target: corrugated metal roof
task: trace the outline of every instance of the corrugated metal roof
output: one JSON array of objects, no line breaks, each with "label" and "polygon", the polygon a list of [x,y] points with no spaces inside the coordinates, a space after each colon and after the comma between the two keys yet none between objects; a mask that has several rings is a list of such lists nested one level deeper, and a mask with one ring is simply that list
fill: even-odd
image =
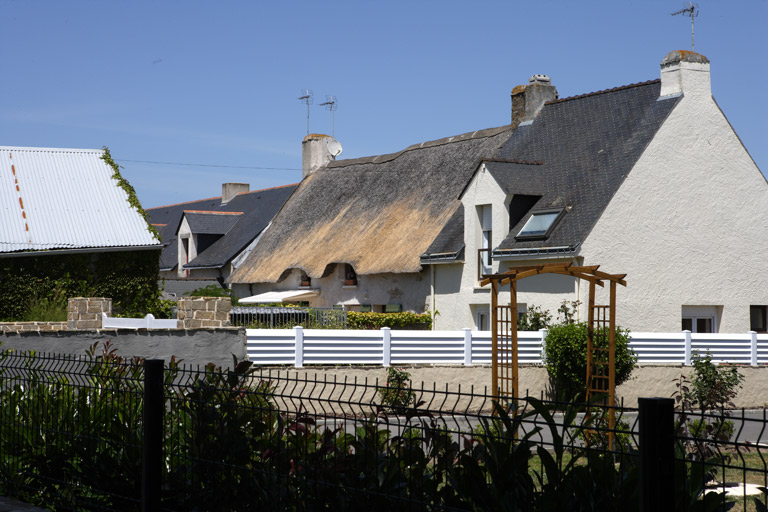
[{"label": "corrugated metal roof", "polygon": [[103,150],[48,148],[0,147],[0,253],[34,250],[161,246],[149,231],[147,224],[137,210],[130,206],[127,194],[112,177],[113,169],[102,160]]}]

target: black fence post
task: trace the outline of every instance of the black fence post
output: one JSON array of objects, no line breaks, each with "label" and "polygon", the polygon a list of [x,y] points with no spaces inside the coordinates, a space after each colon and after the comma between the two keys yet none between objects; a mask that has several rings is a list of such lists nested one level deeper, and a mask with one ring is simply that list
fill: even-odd
[{"label": "black fence post", "polygon": [[674,457],[674,401],[670,398],[639,398],[639,435],[641,512],[658,512],[673,511],[675,506]]},{"label": "black fence post", "polygon": [[153,512],[159,510],[163,459],[162,447],[163,435],[164,395],[163,383],[164,361],[160,359],[153,359],[144,361],[144,400],[143,423],[142,460],[142,487],[141,508],[142,512]]}]

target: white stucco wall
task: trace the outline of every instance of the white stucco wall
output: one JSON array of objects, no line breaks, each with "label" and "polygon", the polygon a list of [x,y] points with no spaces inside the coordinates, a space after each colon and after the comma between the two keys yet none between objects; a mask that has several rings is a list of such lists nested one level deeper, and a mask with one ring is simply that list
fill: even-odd
[{"label": "white stucco wall", "polygon": [[[320,290],[320,294],[308,300],[311,307],[331,307],[336,305],[355,306],[366,304],[376,305],[401,304],[403,311],[424,312],[429,300],[430,288],[430,279],[429,268],[419,273],[357,275],[357,286],[345,286],[344,264],[338,264],[328,277],[312,279],[310,289]],[[304,289],[300,284],[301,270],[293,269],[286,278],[277,283],[267,283],[248,285],[233,285],[233,291],[239,298],[268,292]]]},{"label": "white stucco wall", "polygon": [[617,319],[620,324],[633,330],[654,331],[675,331],[681,329],[682,306],[721,306],[719,332],[742,332],[749,329],[749,305],[768,305],[768,185],[711,96],[705,66],[695,66],[683,84],[684,96],[647,148],[582,246],[581,253],[586,264],[602,264],[601,269],[613,273],[627,273],[627,288],[619,287]]}]

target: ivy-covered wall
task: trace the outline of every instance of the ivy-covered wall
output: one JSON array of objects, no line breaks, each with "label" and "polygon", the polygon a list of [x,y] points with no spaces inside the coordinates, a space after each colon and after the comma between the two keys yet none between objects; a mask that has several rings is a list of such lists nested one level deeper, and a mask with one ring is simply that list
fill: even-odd
[{"label": "ivy-covered wall", "polygon": [[41,301],[56,302],[75,296],[108,297],[113,298],[113,314],[123,316],[143,316],[148,313],[157,314],[160,308],[158,282],[160,249],[136,251],[66,254],[7,258],[0,258],[0,321],[15,321],[23,318],[28,310]]}]

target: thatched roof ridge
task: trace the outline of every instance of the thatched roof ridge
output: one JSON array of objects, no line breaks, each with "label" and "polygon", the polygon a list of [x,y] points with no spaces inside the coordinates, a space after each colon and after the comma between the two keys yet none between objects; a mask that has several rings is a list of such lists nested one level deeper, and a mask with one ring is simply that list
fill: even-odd
[{"label": "thatched roof ridge", "polygon": [[390,155],[334,162],[306,177],[280,211],[246,261],[233,274],[230,281],[240,283],[277,282],[289,268],[301,269],[313,278],[321,277],[330,263],[350,263],[359,275],[386,273],[417,272],[421,270],[420,257],[443,230],[460,205],[459,195],[483,158],[494,156],[512,133],[511,126],[506,126],[415,145]]}]

